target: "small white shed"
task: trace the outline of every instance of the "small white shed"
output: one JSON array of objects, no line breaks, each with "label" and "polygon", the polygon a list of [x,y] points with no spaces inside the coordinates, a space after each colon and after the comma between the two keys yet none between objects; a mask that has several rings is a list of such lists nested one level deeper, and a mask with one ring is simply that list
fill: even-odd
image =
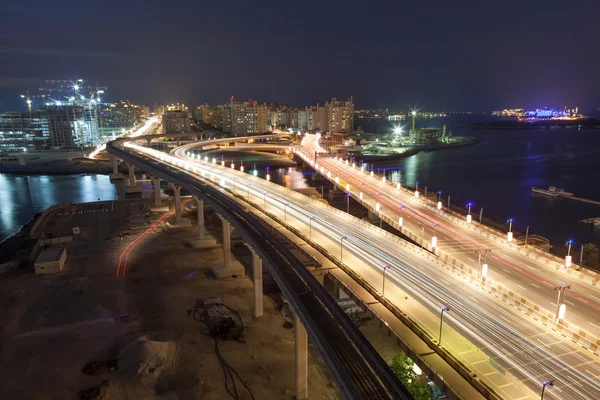
[{"label": "small white shed", "polygon": [[52,248],[43,251],[40,255],[36,261],[34,265],[36,274],[50,274],[57,273],[62,271],[67,257],[67,253],[65,248]]}]

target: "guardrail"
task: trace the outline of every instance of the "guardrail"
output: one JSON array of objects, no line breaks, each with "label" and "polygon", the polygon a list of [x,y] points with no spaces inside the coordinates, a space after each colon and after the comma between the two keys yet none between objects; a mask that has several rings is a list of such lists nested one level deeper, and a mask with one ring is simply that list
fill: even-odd
[{"label": "guardrail", "polygon": [[[299,260],[282,244],[273,239],[272,235],[260,223],[260,218],[242,208],[234,201],[228,198],[224,190],[213,187],[210,183],[188,175],[177,168],[166,166],[158,166],[158,162],[150,162],[118,147],[119,141],[107,144],[108,152],[134,165],[152,175],[184,187],[194,195],[202,197],[216,212],[224,216],[241,233],[243,238],[259,255],[296,313],[306,327],[311,337],[339,384],[339,388],[347,398],[365,398],[370,395],[374,398],[388,398],[411,399],[411,395],[343,311]],[[134,140],[144,139],[137,136]],[[382,397],[382,391],[388,394]]]},{"label": "guardrail", "polygon": [[[497,296],[504,300],[509,298],[517,301],[521,307],[516,307],[521,311],[548,326],[556,332],[560,333],[565,337],[581,345],[584,349],[589,350],[595,355],[599,356],[598,349],[600,346],[600,340],[579,327],[564,321],[561,323],[554,321],[554,314],[548,311],[522,296],[518,295],[511,291],[507,291],[500,284],[495,287],[490,286],[491,279],[487,279],[483,286],[489,288],[488,292],[494,294],[498,293],[503,296]],[[348,193],[353,199],[376,215],[393,228],[416,243],[428,252],[430,260],[439,262],[447,269],[475,279],[481,281],[478,276],[479,272],[439,249],[439,247],[433,248],[430,243],[399,225],[397,221],[391,219],[360,198],[353,192],[346,192],[345,187],[335,182],[334,178],[318,172],[324,177],[334,184],[334,188],[338,188],[342,191]],[[592,280],[591,284],[596,285],[598,280]],[[523,308],[525,305],[531,305],[532,307]],[[506,238],[502,238],[501,242],[506,242]],[[496,241],[501,241],[499,238],[495,238]],[[386,233],[391,238],[392,234]],[[437,258],[432,258],[433,254]]]}]

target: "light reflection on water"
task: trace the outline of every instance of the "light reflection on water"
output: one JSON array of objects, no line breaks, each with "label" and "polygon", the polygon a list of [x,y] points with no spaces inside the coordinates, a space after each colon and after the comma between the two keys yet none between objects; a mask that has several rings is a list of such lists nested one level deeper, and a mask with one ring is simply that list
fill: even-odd
[{"label": "light reflection on water", "polygon": [[115,185],[111,184],[108,175],[75,175],[53,176],[21,176],[6,174],[0,174],[0,242],[13,235],[37,213],[42,211],[54,204],[65,202],[88,202],[100,200],[112,200],[117,199],[117,191]]}]

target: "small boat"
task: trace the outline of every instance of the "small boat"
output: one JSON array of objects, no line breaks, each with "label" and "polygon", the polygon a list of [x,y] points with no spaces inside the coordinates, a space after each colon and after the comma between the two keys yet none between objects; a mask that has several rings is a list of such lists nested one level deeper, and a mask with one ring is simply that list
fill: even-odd
[{"label": "small boat", "polygon": [[567,192],[562,189],[557,188],[554,186],[550,186],[547,190],[535,187],[531,187],[532,192],[546,195],[556,197],[560,196],[564,196],[568,197],[573,196],[573,193]]},{"label": "small boat", "polygon": [[600,217],[595,217],[597,218],[590,218],[581,220],[580,222],[589,224],[594,225],[600,225]]}]

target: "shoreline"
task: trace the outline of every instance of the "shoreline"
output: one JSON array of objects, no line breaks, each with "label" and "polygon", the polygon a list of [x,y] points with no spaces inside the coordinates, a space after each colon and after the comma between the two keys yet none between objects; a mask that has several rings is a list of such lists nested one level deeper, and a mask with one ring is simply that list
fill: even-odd
[{"label": "shoreline", "polygon": [[410,148],[405,152],[392,155],[385,155],[381,156],[373,155],[360,156],[355,154],[349,153],[354,157],[363,161],[370,162],[384,162],[398,160],[407,158],[420,153],[421,152],[426,152],[439,151],[446,150],[474,145],[480,143],[480,139],[473,139],[468,141],[453,144],[437,145],[429,147]]}]

